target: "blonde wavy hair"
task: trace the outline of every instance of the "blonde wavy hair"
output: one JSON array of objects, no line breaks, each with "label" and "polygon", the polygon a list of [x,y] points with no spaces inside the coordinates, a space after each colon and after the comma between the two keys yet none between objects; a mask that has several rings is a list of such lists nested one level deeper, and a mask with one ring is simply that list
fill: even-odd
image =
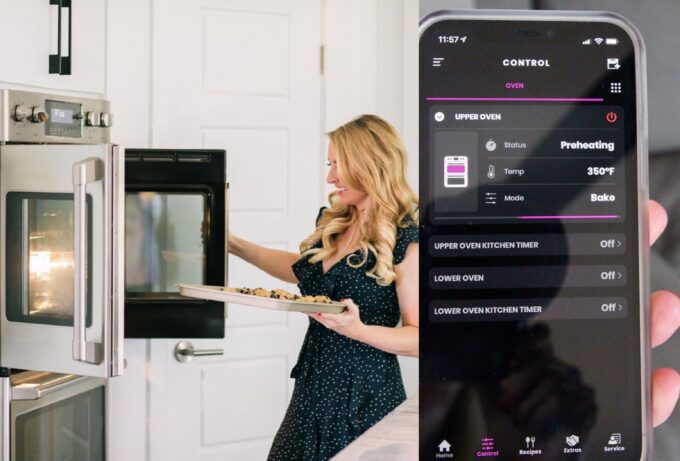
[{"label": "blonde wavy hair", "polygon": [[[351,267],[358,268],[365,264],[370,252],[375,256],[376,264],[365,274],[374,278],[379,285],[388,286],[397,279],[393,261],[393,252],[400,229],[418,222],[418,198],[406,181],[407,155],[402,142],[394,127],[384,120],[374,115],[363,115],[327,134],[337,154],[337,176],[344,184],[367,193],[373,203],[366,211],[366,215],[357,231],[359,248],[362,256],[359,262],[349,254],[346,261]],[[337,249],[337,237],[360,218],[355,206],[342,204],[335,190],[328,197],[330,207],[323,212],[315,231],[299,245],[302,256],[308,256],[311,263],[317,263],[333,255]],[[323,242],[321,248],[313,246],[319,241]]]}]

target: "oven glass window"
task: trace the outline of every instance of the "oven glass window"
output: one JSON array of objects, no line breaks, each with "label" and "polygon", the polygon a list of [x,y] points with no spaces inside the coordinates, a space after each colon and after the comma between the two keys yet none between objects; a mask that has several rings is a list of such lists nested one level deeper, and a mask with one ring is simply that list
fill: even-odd
[{"label": "oven glass window", "polygon": [[136,192],[126,194],[126,267],[125,280],[127,297],[151,298],[178,292],[177,283],[186,283],[203,284],[205,277],[205,251],[209,222],[207,221],[206,196],[201,193],[180,193]]},{"label": "oven glass window", "polygon": [[105,398],[104,385],[91,390],[20,415],[16,416],[16,459],[27,461],[61,460],[82,461],[105,461]]},{"label": "oven glass window", "polygon": [[[24,193],[10,192],[7,196],[7,315],[9,320],[34,323],[73,325],[74,279],[74,204],[73,194]],[[91,304],[90,300],[91,286],[91,246],[87,249],[88,259],[88,294],[87,307],[88,327],[91,323]],[[88,233],[91,238],[91,199],[88,195],[87,205],[88,225]]]}]

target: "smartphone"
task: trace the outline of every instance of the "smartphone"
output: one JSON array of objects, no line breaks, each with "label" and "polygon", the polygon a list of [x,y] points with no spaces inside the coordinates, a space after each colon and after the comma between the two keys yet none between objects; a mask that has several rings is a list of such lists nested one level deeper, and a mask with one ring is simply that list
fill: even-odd
[{"label": "smartphone", "polygon": [[485,12],[440,12],[422,19],[419,49],[420,89],[420,397],[420,460],[636,460],[649,459],[651,448],[647,145],[644,46],[638,31],[628,20],[610,13]]}]

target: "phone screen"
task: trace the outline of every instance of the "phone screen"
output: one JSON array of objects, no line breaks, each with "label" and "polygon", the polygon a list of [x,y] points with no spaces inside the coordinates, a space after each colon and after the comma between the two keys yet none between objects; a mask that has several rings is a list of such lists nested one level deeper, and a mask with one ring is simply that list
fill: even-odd
[{"label": "phone screen", "polygon": [[640,203],[643,169],[638,150],[638,122],[636,42],[621,25],[605,21],[446,19],[432,22],[420,35],[420,179],[421,213],[420,280],[420,461],[443,459],[640,460],[643,449],[643,357],[640,334],[644,294],[640,269]]}]

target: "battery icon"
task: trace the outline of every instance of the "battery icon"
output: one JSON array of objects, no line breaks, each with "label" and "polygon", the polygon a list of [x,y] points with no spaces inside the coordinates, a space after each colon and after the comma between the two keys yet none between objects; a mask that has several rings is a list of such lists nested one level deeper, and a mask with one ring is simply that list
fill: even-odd
[{"label": "battery icon", "polygon": [[617,38],[606,38],[605,43],[607,45],[618,45],[619,41]]}]

